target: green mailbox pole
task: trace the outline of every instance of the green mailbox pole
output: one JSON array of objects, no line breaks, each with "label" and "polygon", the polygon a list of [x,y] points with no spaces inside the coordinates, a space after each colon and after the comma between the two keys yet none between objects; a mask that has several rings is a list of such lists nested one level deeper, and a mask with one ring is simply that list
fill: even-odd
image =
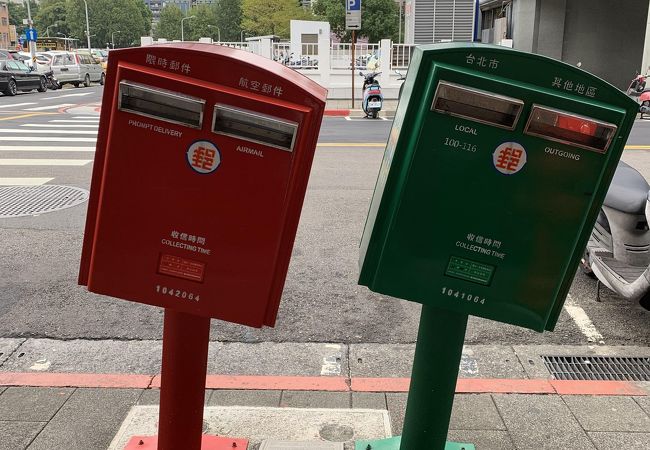
[{"label": "green mailbox pole", "polygon": [[472,450],[472,444],[445,443],[468,316],[473,315],[540,331],[553,330],[603,200],[635,118],[638,105],[618,89],[580,69],[549,58],[482,44],[440,44],[416,48],[381,166],[361,244],[359,283],[374,291],[423,304],[402,439],[356,442],[358,450]]}]

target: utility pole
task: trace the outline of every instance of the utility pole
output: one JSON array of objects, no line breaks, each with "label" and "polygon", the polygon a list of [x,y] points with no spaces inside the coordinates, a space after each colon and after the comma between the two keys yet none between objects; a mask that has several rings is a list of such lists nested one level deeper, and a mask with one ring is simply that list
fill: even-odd
[{"label": "utility pole", "polygon": [[87,1],[83,0],[85,5],[86,25],[87,45],[89,52],[91,52],[90,34],[89,29],[89,23],[88,8]]},{"label": "utility pole", "polygon": [[[31,40],[28,41],[29,45],[30,54],[32,62],[32,64],[35,60],[36,46],[36,42],[35,42]],[[28,26],[30,29],[33,28],[33,23],[31,13],[30,2],[31,1],[27,0],[26,5],[27,5],[28,19]]]}]

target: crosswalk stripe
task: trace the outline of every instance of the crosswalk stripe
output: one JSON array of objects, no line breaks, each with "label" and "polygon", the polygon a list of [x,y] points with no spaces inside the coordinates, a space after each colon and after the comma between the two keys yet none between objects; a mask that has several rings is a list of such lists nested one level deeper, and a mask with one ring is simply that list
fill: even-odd
[{"label": "crosswalk stripe", "polygon": [[45,133],[52,134],[50,133],[61,134],[89,134],[96,135],[98,131],[90,130],[53,130],[45,129],[47,130],[29,129],[21,129],[17,128],[15,129],[0,129],[0,133],[20,133],[18,134],[27,133]]},{"label": "crosswalk stripe", "polygon": [[64,120],[60,119],[58,120],[51,120],[48,122],[55,123],[68,123],[87,124],[87,123],[98,124],[98,120]]},{"label": "crosswalk stripe", "polygon": [[91,160],[63,159],[0,159],[0,166],[83,166],[93,161]]},{"label": "crosswalk stripe", "polygon": [[77,147],[73,146],[28,146],[22,145],[18,146],[4,145],[0,145],[0,151],[27,152],[95,152],[95,147],[81,146]]},{"label": "crosswalk stripe", "polygon": [[55,105],[38,107],[32,108],[27,108],[26,111],[39,111],[51,109],[56,109],[69,106],[74,106],[74,104],[71,104],[66,103],[62,104],[59,104]]},{"label": "crosswalk stripe", "polygon": [[46,137],[42,136],[2,136],[2,142],[16,141],[25,142],[96,142],[96,138],[76,137],[71,137],[59,136],[61,137],[50,136]]},{"label": "crosswalk stripe", "polygon": [[53,178],[17,178],[13,177],[5,178],[0,177],[0,186],[33,186],[42,185],[49,182],[53,180]]},{"label": "crosswalk stripe", "polygon": [[0,105],[0,108],[11,108],[16,107],[34,105],[38,103],[29,102],[27,103],[21,103],[4,105]]},{"label": "crosswalk stripe", "polygon": [[89,92],[87,93],[81,93],[69,94],[61,95],[46,97],[40,98],[43,100],[55,99],[69,97],[74,97],[90,95],[91,93]]},{"label": "crosswalk stripe", "polygon": [[32,127],[55,128],[93,128],[97,129],[98,124],[66,124],[23,124],[22,127]]}]

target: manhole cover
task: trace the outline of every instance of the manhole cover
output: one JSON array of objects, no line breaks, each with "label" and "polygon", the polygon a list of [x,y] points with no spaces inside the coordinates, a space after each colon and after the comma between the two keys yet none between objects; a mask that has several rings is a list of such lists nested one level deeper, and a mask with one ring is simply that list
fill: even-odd
[{"label": "manhole cover", "polygon": [[75,206],[88,200],[89,192],[83,189],[75,187],[58,185],[42,185],[38,186],[0,186],[0,218],[9,218],[33,215],[56,211]]},{"label": "manhole cover", "polygon": [[588,356],[542,356],[546,367],[554,378],[560,380],[598,380],[621,381],[650,381],[650,357],[610,357]]}]

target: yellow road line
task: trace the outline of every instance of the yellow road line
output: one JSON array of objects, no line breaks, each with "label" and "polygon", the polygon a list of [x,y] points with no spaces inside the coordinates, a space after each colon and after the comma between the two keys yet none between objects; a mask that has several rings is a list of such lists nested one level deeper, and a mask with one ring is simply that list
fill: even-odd
[{"label": "yellow road line", "polygon": [[626,145],[625,148],[627,150],[650,150],[650,145]]},{"label": "yellow road line", "polygon": [[0,117],[0,121],[14,120],[24,118],[35,116],[44,115],[48,115],[57,114],[59,113],[50,113],[34,112],[36,113],[31,113],[14,116],[6,117]]}]

